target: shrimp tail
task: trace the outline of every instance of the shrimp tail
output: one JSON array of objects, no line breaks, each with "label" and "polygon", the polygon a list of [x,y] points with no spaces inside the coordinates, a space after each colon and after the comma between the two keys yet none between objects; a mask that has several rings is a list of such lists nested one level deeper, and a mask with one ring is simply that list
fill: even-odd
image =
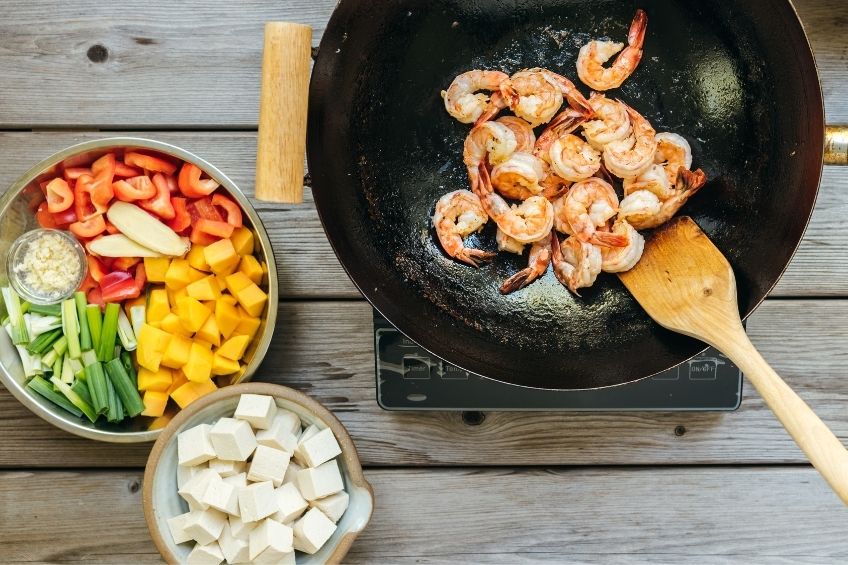
[{"label": "shrimp tail", "polygon": [[499,290],[504,295],[511,293],[525,287],[535,279],[533,268],[528,267],[516,273],[503,282]]},{"label": "shrimp tail", "polygon": [[568,108],[555,116],[539,136],[534,146],[533,154],[538,157],[547,160],[547,155],[551,146],[559,137],[573,132],[590,117],[572,108]]},{"label": "shrimp tail", "polygon": [[614,186],[614,180],[612,174],[608,170],[605,165],[601,162],[599,169],[595,175],[607,182],[607,183]]},{"label": "shrimp tail", "polygon": [[481,263],[486,262],[494,258],[496,254],[492,252],[488,252],[477,249],[469,248],[463,248],[455,257],[455,259],[472,266],[476,268],[480,266]]},{"label": "shrimp tail", "polygon": [[611,232],[596,231],[588,242],[603,247],[623,247],[629,244],[629,239],[626,234],[618,234]]},{"label": "shrimp tail", "polygon": [[641,50],[643,46],[648,19],[645,11],[641,9],[637,9],[628,32],[628,45],[633,48]]},{"label": "shrimp tail", "polygon": [[686,193],[687,198],[693,195],[705,184],[707,179],[705,174],[702,169],[698,169],[694,172],[684,168],[681,168],[678,172],[678,177],[676,185],[677,190]]},{"label": "shrimp tail", "polygon": [[563,268],[565,261],[561,248],[559,239],[554,230],[551,233],[551,245],[553,269],[554,274],[558,281],[576,295],[580,296],[570,275]]},{"label": "shrimp tail", "polygon": [[491,95],[490,100],[484,111],[476,121],[474,125],[475,127],[487,121],[494,119],[500,112],[502,110],[507,107],[508,101],[504,96],[501,91],[496,91]]}]

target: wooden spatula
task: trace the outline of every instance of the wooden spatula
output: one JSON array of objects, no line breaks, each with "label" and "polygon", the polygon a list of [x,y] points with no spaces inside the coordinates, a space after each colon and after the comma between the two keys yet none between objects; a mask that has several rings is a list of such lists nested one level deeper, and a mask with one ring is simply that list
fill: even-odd
[{"label": "wooden spatula", "polygon": [[730,264],[694,221],[687,217],[679,217],[656,231],[646,245],[643,256],[635,268],[619,275],[622,282],[651,317],[665,328],[696,338],[713,346],[725,354],[739,367],[805,454],[842,500],[848,505],[848,452],[839,440],[811,409],[781,378],[767,363],[749,340],[741,322],[738,308],[735,278]]}]

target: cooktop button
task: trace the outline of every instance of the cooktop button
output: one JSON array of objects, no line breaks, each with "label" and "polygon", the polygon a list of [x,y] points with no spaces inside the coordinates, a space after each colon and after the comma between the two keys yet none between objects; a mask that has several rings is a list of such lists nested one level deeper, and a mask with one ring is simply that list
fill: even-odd
[{"label": "cooktop button", "polygon": [[402,360],[403,366],[403,375],[404,379],[423,380],[430,379],[430,366],[429,359],[415,355],[405,355]]},{"label": "cooktop button", "polygon": [[469,376],[467,372],[455,366],[445,363],[442,373],[442,378],[448,380],[467,380]]}]

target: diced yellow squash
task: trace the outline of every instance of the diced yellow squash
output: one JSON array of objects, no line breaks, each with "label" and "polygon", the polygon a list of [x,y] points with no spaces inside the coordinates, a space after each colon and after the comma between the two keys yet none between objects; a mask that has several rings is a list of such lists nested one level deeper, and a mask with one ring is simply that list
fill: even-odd
[{"label": "diced yellow squash", "polygon": [[192,297],[187,296],[178,299],[177,306],[177,313],[185,329],[191,332],[197,332],[203,325],[206,320],[211,314],[208,308]]},{"label": "diced yellow squash", "polygon": [[184,408],[192,402],[205,395],[214,392],[218,388],[210,378],[203,382],[188,382],[178,388],[171,393],[171,397],[177,404],[180,408]]},{"label": "diced yellow squash", "polygon": [[170,334],[146,322],[142,327],[137,337],[138,347],[136,351],[136,359],[138,364],[142,367],[154,372],[158,370],[161,361],[162,355],[171,337]]},{"label": "diced yellow squash", "polygon": [[159,326],[162,330],[174,335],[181,335],[186,337],[190,336],[192,332],[183,327],[182,323],[178,315],[174,312],[170,312],[159,322]]},{"label": "diced yellow squash", "polygon": [[213,359],[212,370],[212,375],[216,375],[216,376],[232,374],[240,369],[240,365],[238,361],[232,360],[225,357],[216,352]]},{"label": "diced yellow squash", "polygon": [[263,291],[255,284],[251,282],[251,284],[237,292],[236,297],[240,305],[246,310],[249,315],[256,317],[260,316],[263,310],[268,298],[267,294]]},{"label": "diced yellow squash", "polygon": [[213,359],[214,355],[210,349],[208,349],[201,344],[195,341],[191,346],[188,361],[183,368],[186,377],[189,381],[196,382],[202,382],[210,379]]},{"label": "diced yellow squash", "polygon": [[219,330],[221,334],[225,339],[229,338],[240,322],[241,318],[235,305],[223,299],[228,295],[224,295],[221,299],[216,302],[215,313],[215,319]]},{"label": "diced yellow squash", "polygon": [[172,372],[173,376],[173,379],[171,384],[167,391],[169,395],[185,383],[189,382],[185,375],[181,369],[177,369]]},{"label": "diced yellow squash", "polygon": [[147,428],[149,430],[154,430],[161,429],[165,428],[174,416],[174,412],[168,412],[152,420],[149,424]]},{"label": "diced yellow squash", "polygon": [[204,252],[205,259],[214,273],[222,273],[233,270],[239,264],[239,256],[236,252],[230,239],[221,239],[205,247]]},{"label": "diced yellow squash", "polygon": [[149,322],[160,322],[171,312],[167,290],[163,288],[158,288],[150,291],[150,295],[146,312],[146,320]]},{"label": "diced yellow squash", "polygon": [[205,246],[193,243],[186,257],[187,261],[189,262],[190,266],[201,271],[208,272],[211,270],[209,265],[206,261],[204,253]]},{"label": "diced yellow squash", "polygon": [[189,271],[189,279],[190,283],[201,279],[209,275],[202,271],[195,269],[192,267]]},{"label": "diced yellow squash", "polygon": [[163,353],[161,361],[161,365],[174,369],[178,369],[184,366],[188,361],[190,348],[192,344],[192,340],[182,335],[172,335],[168,345]]},{"label": "diced yellow squash", "polygon": [[166,392],[172,383],[172,374],[170,369],[162,367],[155,371],[149,370],[141,366],[137,374],[138,390],[144,391]]},{"label": "diced yellow squash", "polygon": [[217,349],[216,353],[228,359],[236,361],[240,360],[243,356],[250,341],[250,337],[246,335],[239,335],[231,337],[227,340]]},{"label": "diced yellow squash", "polygon": [[143,401],[145,408],[141,414],[142,416],[159,417],[163,415],[170,395],[166,392],[159,392],[148,390],[144,393]]},{"label": "diced yellow squash", "polygon": [[239,291],[249,286],[252,282],[243,272],[236,272],[225,277],[228,290],[235,297],[237,297]]},{"label": "diced yellow squash", "polygon": [[216,320],[216,316],[210,315],[206,320],[202,327],[195,333],[195,338],[206,341],[206,342],[217,347],[221,344],[221,335]]},{"label": "diced yellow squash", "polygon": [[177,258],[172,260],[165,275],[165,281],[167,288],[174,290],[182,288],[192,281],[191,272],[192,268],[186,259]]},{"label": "diced yellow squash", "polygon": [[201,301],[217,300],[220,296],[220,290],[214,275],[209,275],[193,282],[186,286],[186,291],[189,296]]},{"label": "diced yellow squash", "polygon": [[166,282],[166,273],[169,267],[171,260],[169,257],[144,257],[144,263],[145,273],[148,282],[154,283],[157,282]]},{"label": "diced yellow squash", "polygon": [[230,238],[234,248],[238,254],[238,255],[243,256],[252,254],[254,250],[254,233],[248,228],[244,226],[240,228],[236,228]]},{"label": "diced yellow squash", "polygon": [[170,304],[175,307],[179,298],[183,297],[188,296],[187,292],[184,287],[179,289],[167,289],[168,296]]},{"label": "diced yellow squash", "polygon": [[261,265],[257,259],[252,255],[246,255],[241,258],[238,271],[243,273],[253,282],[258,285],[262,282],[263,274],[263,270]]},{"label": "diced yellow squash", "polygon": [[239,324],[233,332],[233,335],[245,335],[252,339],[257,332],[261,323],[260,318],[251,316],[240,306],[238,306],[238,310],[240,318]]},{"label": "diced yellow squash", "polygon": [[225,302],[231,305],[236,306],[237,304],[237,300],[233,295],[226,293],[225,293],[221,295],[220,301]]}]

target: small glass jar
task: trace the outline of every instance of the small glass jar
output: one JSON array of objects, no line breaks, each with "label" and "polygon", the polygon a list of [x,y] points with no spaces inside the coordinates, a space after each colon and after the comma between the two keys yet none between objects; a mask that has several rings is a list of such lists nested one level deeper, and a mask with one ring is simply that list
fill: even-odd
[{"label": "small glass jar", "polygon": [[[54,304],[71,297],[81,284],[87,273],[87,264],[85,250],[78,240],[68,232],[52,229],[34,229],[23,234],[16,239],[10,248],[7,257],[7,273],[11,286],[24,300],[41,305]],[[28,254],[37,252],[36,247],[51,246],[49,261],[33,264],[33,257],[27,258]],[[51,282],[49,289],[39,281],[41,277],[29,271],[38,268],[43,269],[42,274],[55,278],[64,277],[61,281]],[[52,256],[58,251],[67,251],[59,257]],[[76,275],[71,274],[76,269]]]}]

